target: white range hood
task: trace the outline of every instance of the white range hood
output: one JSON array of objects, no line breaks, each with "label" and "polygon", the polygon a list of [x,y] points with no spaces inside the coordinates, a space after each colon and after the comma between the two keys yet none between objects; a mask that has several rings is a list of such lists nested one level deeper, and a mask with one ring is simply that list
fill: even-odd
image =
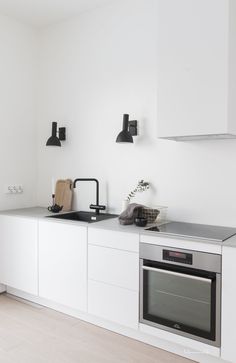
[{"label": "white range hood", "polygon": [[175,141],[191,141],[208,140],[212,140],[231,139],[235,139],[236,137],[236,135],[230,134],[210,134],[206,135],[194,135],[178,136],[160,137],[158,138],[163,139]]},{"label": "white range hood", "polygon": [[183,141],[219,139],[236,139],[236,10],[236,0],[158,0],[158,38],[157,42],[158,48],[158,62],[157,66],[158,74],[157,90],[158,96],[157,120],[158,138],[179,141]]}]

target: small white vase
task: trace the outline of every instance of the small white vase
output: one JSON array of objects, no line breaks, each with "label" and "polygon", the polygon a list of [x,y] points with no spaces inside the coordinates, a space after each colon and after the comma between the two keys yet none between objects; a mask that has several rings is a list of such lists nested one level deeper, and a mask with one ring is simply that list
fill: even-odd
[{"label": "small white vase", "polygon": [[129,205],[129,200],[123,200],[122,203],[122,207],[121,212],[125,211]]}]

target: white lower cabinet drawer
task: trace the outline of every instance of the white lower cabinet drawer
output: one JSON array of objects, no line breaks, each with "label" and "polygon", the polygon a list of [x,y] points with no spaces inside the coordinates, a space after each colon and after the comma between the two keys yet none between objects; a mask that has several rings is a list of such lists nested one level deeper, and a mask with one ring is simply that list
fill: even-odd
[{"label": "white lower cabinet drawer", "polygon": [[93,228],[88,228],[88,244],[90,244],[100,246],[113,248],[123,250],[135,252],[139,253],[139,233],[131,233],[126,231],[124,232],[109,230],[98,228],[97,228],[91,227]]},{"label": "white lower cabinet drawer", "polygon": [[126,251],[117,250],[109,248],[97,246],[89,245],[88,248],[88,277],[89,279],[98,281],[124,288],[137,291],[139,290],[139,257],[138,253]]},{"label": "white lower cabinet drawer", "polygon": [[89,280],[88,285],[88,311],[89,313],[113,322],[136,329],[138,328],[139,295],[138,292],[129,290],[99,282]]}]

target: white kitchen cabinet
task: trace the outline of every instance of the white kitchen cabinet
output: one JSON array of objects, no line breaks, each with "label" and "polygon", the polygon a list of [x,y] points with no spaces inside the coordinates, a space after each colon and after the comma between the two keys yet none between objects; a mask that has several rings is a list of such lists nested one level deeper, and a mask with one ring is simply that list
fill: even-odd
[{"label": "white kitchen cabinet", "polygon": [[39,221],[39,296],[60,304],[82,311],[87,311],[87,227],[66,223],[62,223],[51,221]]},{"label": "white kitchen cabinet", "polygon": [[108,248],[91,245],[89,245],[88,250],[88,279],[99,281],[128,289],[138,291],[139,287],[139,261],[138,254],[136,253]]},{"label": "white kitchen cabinet", "polygon": [[137,329],[138,327],[138,292],[125,289],[115,286],[96,281],[90,280],[88,282],[88,312],[99,317],[116,323],[122,325],[132,328]]},{"label": "white kitchen cabinet", "polygon": [[236,284],[235,280],[236,276],[236,248],[228,247],[223,245],[222,252],[222,335],[221,358],[227,361],[235,363],[236,359],[236,346],[235,342],[236,336]]},{"label": "white kitchen cabinet", "polygon": [[88,239],[88,311],[89,313],[116,323],[136,329],[138,328],[139,296],[139,256],[138,252],[139,244],[139,235],[137,234],[120,232],[93,228],[89,228]]},{"label": "white kitchen cabinet", "polygon": [[180,140],[210,137],[231,137],[236,135],[236,104],[235,100],[236,88],[236,24],[235,20],[236,14],[236,0],[158,0],[158,19],[157,23],[158,39],[157,43],[158,51],[158,62],[157,66],[158,76],[157,90],[158,94],[158,137]]},{"label": "white kitchen cabinet", "polygon": [[131,233],[126,231],[116,231],[107,229],[95,228],[92,227],[88,229],[88,238],[89,244],[113,248],[123,250],[131,251],[135,252],[139,252],[139,234],[135,233]]},{"label": "white kitchen cabinet", "polygon": [[28,293],[36,295],[38,294],[38,243],[37,239],[38,227],[38,222],[34,219],[8,216],[0,215],[0,229],[1,233],[0,242],[0,282],[10,287],[21,290]]}]

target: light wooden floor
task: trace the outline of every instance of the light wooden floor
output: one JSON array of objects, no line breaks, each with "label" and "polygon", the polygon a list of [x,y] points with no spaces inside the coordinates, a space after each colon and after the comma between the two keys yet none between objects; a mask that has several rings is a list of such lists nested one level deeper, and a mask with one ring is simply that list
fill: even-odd
[{"label": "light wooden floor", "polygon": [[128,338],[122,336],[71,317],[37,305],[31,305],[11,298],[5,295],[0,295],[0,362],[3,363],[191,363],[191,361]]}]

